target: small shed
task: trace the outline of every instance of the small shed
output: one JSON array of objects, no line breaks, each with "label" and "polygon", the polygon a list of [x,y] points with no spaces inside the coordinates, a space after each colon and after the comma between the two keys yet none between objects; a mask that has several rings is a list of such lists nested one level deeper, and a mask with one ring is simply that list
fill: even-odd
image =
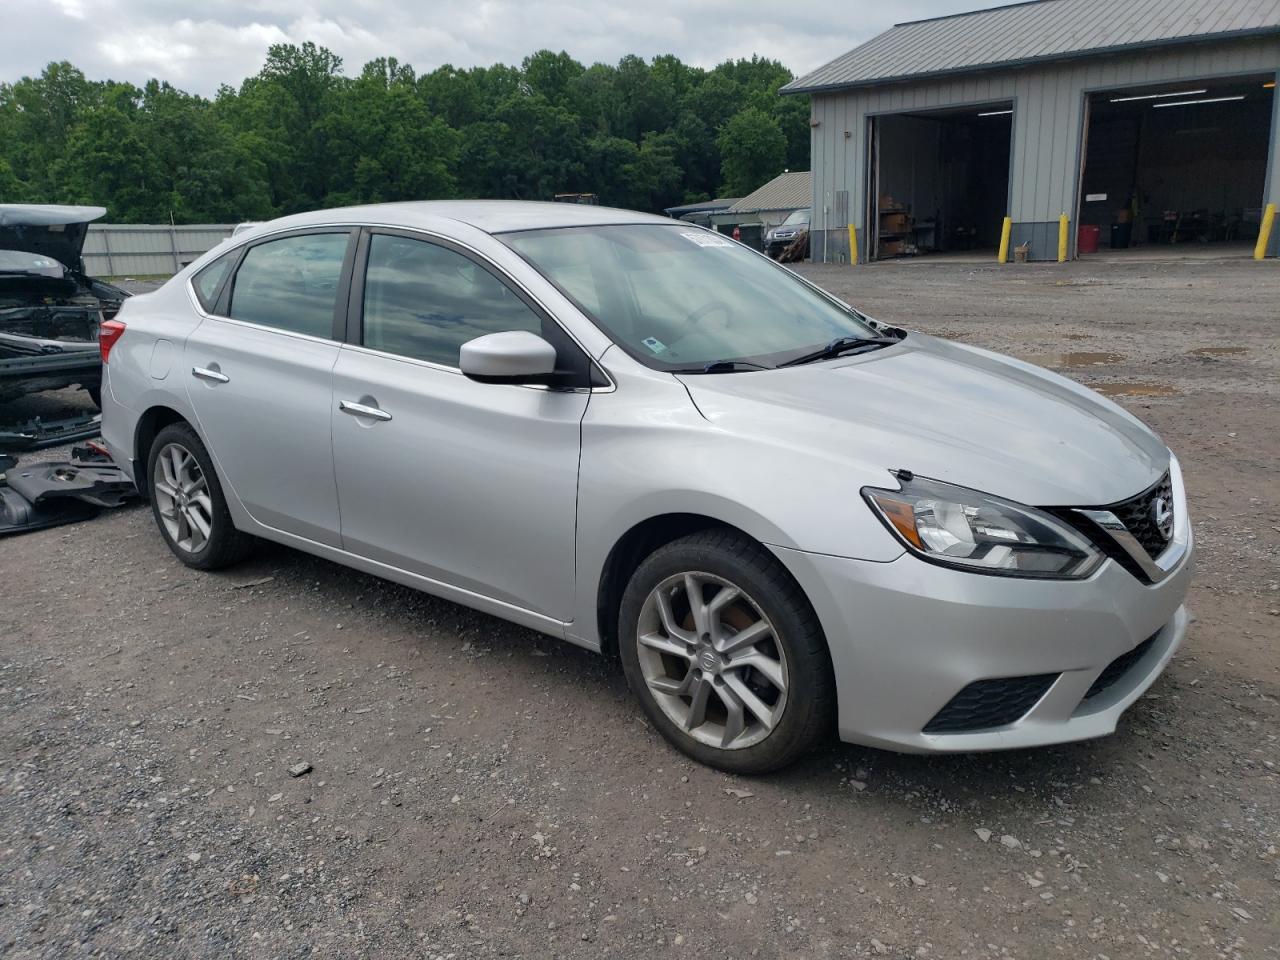
[{"label": "small shed", "polygon": [[812,174],[808,171],[791,172],[787,171],[772,179],[728,208],[711,216],[711,227],[723,233],[731,233],[735,227],[739,227],[742,242],[758,247],[762,246],[765,231],[783,222],[794,211],[811,207],[813,192]]}]

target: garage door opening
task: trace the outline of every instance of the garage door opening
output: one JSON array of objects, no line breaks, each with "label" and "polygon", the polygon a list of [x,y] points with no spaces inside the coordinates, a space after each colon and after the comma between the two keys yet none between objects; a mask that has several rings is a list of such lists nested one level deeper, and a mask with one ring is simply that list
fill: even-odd
[{"label": "garage door opening", "polygon": [[872,260],[940,253],[994,252],[999,243],[1001,227],[1008,205],[1013,104],[1008,101],[988,105],[921,113],[887,115],[872,119],[870,172],[869,249]]},{"label": "garage door opening", "polygon": [[1257,238],[1263,210],[1266,173],[1272,136],[1274,74],[1254,77],[1187,82],[1093,94],[1089,99],[1079,215],[1078,253],[1084,257],[1095,251],[1143,251],[1179,255],[1250,255]]}]

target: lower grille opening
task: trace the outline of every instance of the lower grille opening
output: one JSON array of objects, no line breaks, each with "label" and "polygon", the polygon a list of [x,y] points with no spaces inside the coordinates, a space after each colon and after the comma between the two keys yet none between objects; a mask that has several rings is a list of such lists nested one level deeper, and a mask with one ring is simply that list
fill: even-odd
[{"label": "lower grille opening", "polygon": [[1013,723],[1022,718],[1050,688],[1059,675],[1058,673],[980,680],[969,684],[953,697],[924,727],[925,734],[969,732],[1000,727]]},{"label": "lower grille opening", "polygon": [[1158,633],[1148,638],[1140,644],[1111,662],[1094,681],[1084,696],[1083,701],[1087,701],[1101,694],[1111,687],[1129,672],[1132,667],[1145,656],[1157,639]]}]

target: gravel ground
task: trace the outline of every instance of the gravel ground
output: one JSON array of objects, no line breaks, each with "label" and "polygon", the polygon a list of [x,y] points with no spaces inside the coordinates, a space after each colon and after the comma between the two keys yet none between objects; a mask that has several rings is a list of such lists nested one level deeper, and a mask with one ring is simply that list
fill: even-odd
[{"label": "gravel ground", "polygon": [[[145,508],[123,508],[86,523],[0,541],[0,953],[7,957],[777,957],[1100,958],[1280,956],[1280,793],[1275,642],[1280,630],[1280,348],[1276,325],[1280,275],[1274,264],[1087,264],[996,268],[924,262],[801,271],[884,320],[1016,354],[1106,389],[1162,433],[1184,461],[1201,550],[1189,642],[1112,738],[1054,749],[942,758],[908,757],[833,743],[793,769],[761,780],[729,777],[692,764],[664,745],[633,705],[618,670],[598,657],[480,614],[275,546],[235,570],[207,576],[187,571],[164,549]],[[53,415],[84,400],[68,392],[27,401],[22,411]]]}]

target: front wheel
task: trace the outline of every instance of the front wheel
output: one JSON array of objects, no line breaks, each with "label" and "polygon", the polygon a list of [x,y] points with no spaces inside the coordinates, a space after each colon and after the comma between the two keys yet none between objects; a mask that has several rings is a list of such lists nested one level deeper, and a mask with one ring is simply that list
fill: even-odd
[{"label": "front wheel", "polygon": [[726,531],[705,531],[682,538],[657,550],[636,570],[623,595],[619,615],[620,652],[627,679],[650,720],[674,746],[700,762],[732,773],[761,773],[780,768],[803,756],[831,728],[835,705],[835,686],[825,639],[809,603],[775,557],[746,536]]}]

